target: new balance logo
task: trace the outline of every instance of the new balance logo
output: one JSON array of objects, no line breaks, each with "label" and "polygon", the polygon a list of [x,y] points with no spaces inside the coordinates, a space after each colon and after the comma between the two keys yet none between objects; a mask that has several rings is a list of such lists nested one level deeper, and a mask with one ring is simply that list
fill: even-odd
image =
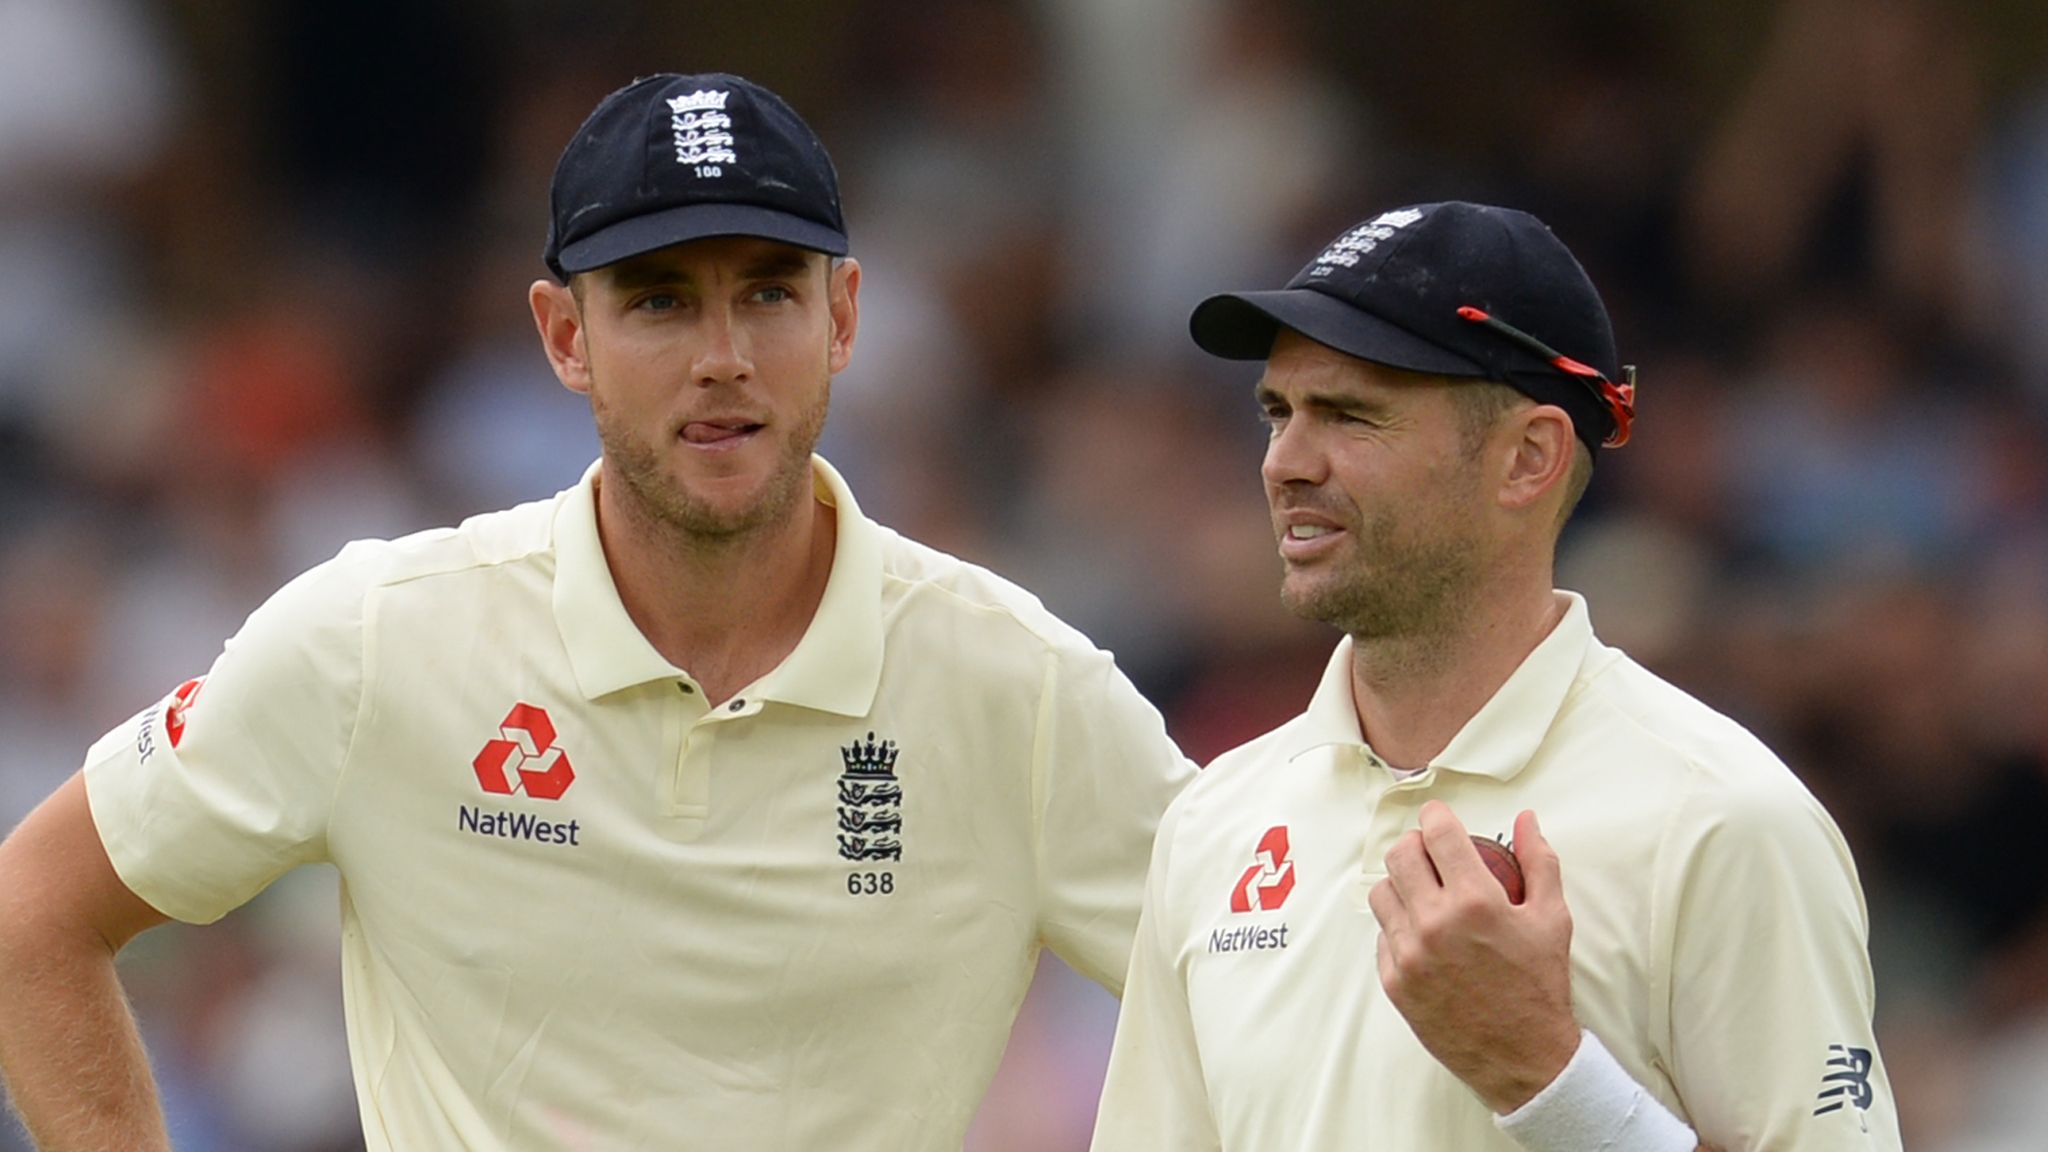
[{"label": "new balance logo", "polygon": [[1861,1111],[1869,1109],[1874,1098],[1869,1079],[1873,1058],[1870,1050],[1839,1045],[1829,1045],[1830,1058],[1826,1062],[1827,1071],[1822,1078],[1822,1088],[1818,1094],[1819,1105],[1813,1113],[1818,1116],[1839,1110],[1852,1104]]}]

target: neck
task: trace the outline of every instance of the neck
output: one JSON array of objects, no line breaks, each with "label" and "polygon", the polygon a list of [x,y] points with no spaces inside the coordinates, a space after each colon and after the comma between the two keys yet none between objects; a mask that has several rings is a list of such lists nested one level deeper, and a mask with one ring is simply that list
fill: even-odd
[{"label": "neck", "polygon": [[1351,673],[1353,699],[1364,735],[1377,755],[1397,769],[1425,768],[1500,688],[1535,647],[1552,631],[1568,607],[1565,600],[1553,592],[1547,568],[1538,580],[1514,580],[1514,587],[1473,588],[1466,611],[1452,616],[1437,632],[1385,637],[1354,637]]},{"label": "neck", "polygon": [[830,573],[836,537],[835,511],[815,499],[802,500],[788,517],[750,533],[713,538],[684,532],[635,501],[624,483],[608,483],[600,473],[596,504],[599,536],[622,603],[635,625],[664,658],[696,679],[709,703],[721,703],[781,663],[797,646],[821,602]]}]

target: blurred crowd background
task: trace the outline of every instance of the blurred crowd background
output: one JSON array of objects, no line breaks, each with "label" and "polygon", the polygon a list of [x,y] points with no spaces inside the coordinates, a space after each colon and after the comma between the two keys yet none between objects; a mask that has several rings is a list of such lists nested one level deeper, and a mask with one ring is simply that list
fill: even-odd
[{"label": "blurred crowd background", "polygon": [[[1636,441],[1602,457],[1588,502],[1566,535],[1559,582],[1587,593],[1602,636],[1761,733],[1825,801],[1853,845],[1869,897],[1881,1038],[1910,1146],[1923,1152],[2038,1150],[2048,1117],[2048,623],[2048,9],[2034,0],[1572,0],[1385,5],[1301,0],[803,0],[767,5],[507,0],[0,0],[0,829],[71,773],[94,737],[199,671],[268,591],[355,536],[399,534],[557,491],[596,454],[586,408],[552,380],[528,318],[553,160],[603,93],[652,70],[737,70],[782,91],[837,156],[865,292],[855,364],[837,383],[825,448],[878,519],[1017,579],[1116,653],[1198,761],[1291,715],[1305,700],[1333,637],[1285,617],[1257,480],[1256,369],[1199,358],[1184,336],[1189,306],[1212,289],[1277,286],[1344,225],[1398,204],[1461,197],[1532,209],[1578,252],[1609,299],[1624,357],[1643,370]],[[217,929],[152,932],[123,959],[183,1152],[340,1152],[360,1146],[341,1031],[333,875],[297,874]],[[971,1142],[973,1152],[1084,1149],[1115,1012],[1109,997],[1048,962]]]}]

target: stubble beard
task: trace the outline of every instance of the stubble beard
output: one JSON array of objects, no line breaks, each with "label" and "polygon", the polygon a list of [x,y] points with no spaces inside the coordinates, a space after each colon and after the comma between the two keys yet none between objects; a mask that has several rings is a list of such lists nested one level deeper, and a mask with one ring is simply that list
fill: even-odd
[{"label": "stubble beard", "polygon": [[784,522],[801,506],[811,491],[811,456],[822,433],[829,404],[829,379],[812,405],[799,413],[775,470],[752,503],[740,508],[722,508],[692,492],[665,467],[673,444],[651,444],[593,391],[593,416],[605,457],[624,490],[635,516],[673,533],[680,543],[696,547],[733,545]]},{"label": "stubble beard", "polygon": [[1352,557],[1337,557],[1337,571],[1326,573],[1287,573],[1280,592],[1285,608],[1300,617],[1328,624],[1360,641],[1428,640],[1450,634],[1468,610],[1483,562],[1474,536],[1458,524],[1400,524],[1385,515],[1360,524]]}]

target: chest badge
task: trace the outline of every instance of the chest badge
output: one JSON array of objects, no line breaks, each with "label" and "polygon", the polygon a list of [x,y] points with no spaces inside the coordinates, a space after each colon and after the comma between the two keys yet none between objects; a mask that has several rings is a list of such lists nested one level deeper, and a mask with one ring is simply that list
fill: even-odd
[{"label": "chest badge", "polygon": [[565,751],[556,742],[557,732],[546,710],[522,701],[515,704],[499,726],[499,737],[489,740],[471,762],[479,784],[486,793],[509,796],[519,791],[538,800],[560,800],[575,778],[575,772]]},{"label": "chest badge", "polygon": [[1246,921],[1237,918],[1247,914],[1280,910],[1297,884],[1287,825],[1276,825],[1266,830],[1257,843],[1253,862],[1245,869],[1230,892],[1230,917],[1211,931],[1208,944],[1209,953],[1272,952],[1287,949],[1291,926],[1284,921],[1274,925],[1269,919]]},{"label": "chest badge", "polygon": [[1289,858],[1290,847],[1288,829],[1284,824],[1267,829],[1258,844],[1254,863],[1246,869],[1232,891],[1230,908],[1233,913],[1247,913],[1260,910],[1277,910],[1283,905],[1295,886],[1294,862]]},{"label": "chest badge", "polygon": [[850,861],[902,860],[903,789],[894,772],[899,750],[893,739],[877,742],[874,731],[865,737],[841,748],[844,771],[838,779],[838,849],[841,857]]}]

